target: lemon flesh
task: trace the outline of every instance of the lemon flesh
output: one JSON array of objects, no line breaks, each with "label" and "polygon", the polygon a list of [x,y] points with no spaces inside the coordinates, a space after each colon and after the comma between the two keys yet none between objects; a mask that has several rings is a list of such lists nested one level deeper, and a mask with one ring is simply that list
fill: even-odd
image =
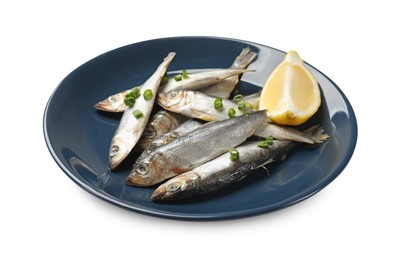
[{"label": "lemon flesh", "polygon": [[321,103],[321,96],[318,83],[310,71],[304,66],[304,62],[295,51],[289,51],[282,62],[273,71],[265,84],[260,97],[259,109],[266,109],[269,117],[273,122],[284,125],[299,125],[305,122],[316,113]]}]

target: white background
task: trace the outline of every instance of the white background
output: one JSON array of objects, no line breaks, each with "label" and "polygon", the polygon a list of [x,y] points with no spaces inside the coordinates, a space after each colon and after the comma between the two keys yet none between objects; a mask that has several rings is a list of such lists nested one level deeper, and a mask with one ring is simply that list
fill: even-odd
[{"label": "white background", "polygon": [[[2,1],[0,5],[0,34],[1,148],[1,168],[0,259],[154,259],[233,259],[393,259],[394,216],[393,212],[394,184],[392,161],[392,142],[393,99],[389,91],[394,88],[393,33],[394,18],[388,1],[304,1],[169,1],[88,1]],[[42,131],[42,119],[45,106],[51,94],[62,79],[75,68],[98,55],[118,47],[145,40],[165,37],[190,35],[219,36],[246,40],[263,44],[285,51],[296,49],[303,59],[333,79],[349,99],[356,113],[359,130],[358,143],[352,159],[342,174],[323,190],[309,199],[292,207],[272,213],[238,220],[215,222],[189,222],[169,220],[146,216],[119,208],[96,198],[79,187],[64,174],[53,160],[45,144]]]}]

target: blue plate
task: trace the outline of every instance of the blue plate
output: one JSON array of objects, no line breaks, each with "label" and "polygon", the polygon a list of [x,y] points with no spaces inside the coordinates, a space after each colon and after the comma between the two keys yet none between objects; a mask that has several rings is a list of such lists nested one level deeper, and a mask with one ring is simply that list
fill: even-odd
[{"label": "blue plate", "polygon": [[311,196],[326,186],[338,176],[348,163],[355,148],[357,137],[357,125],[355,115],[349,101],[335,83],[315,68],[307,64],[319,83],[322,91],[322,105],[309,123],[320,123],[330,136],[329,141],[317,147],[299,149],[285,161],[269,168],[269,174],[263,169],[257,171],[240,182],[216,195],[186,202],[167,204],[151,203],[150,198],[154,188],[147,188],[124,186],[124,180],[136,155],[132,155],[128,164],[124,164],[120,170],[112,173],[108,167],[108,151],[110,142],[121,116],[99,112],[92,107],[95,103],[114,93],[143,83],[153,72],[168,52],[175,51],[177,54],[168,71],[176,71],[184,69],[221,68],[230,66],[233,60],[242,49],[248,46],[258,53],[258,59],[248,67],[257,71],[244,74],[239,85],[240,92],[251,93],[261,87],[275,67],[283,60],[285,53],[266,46],[241,40],[209,37],[178,37],[152,40],[133,44],[110,51],[91,60],[76,69],[63,79],[50,98],[45,110],[43,124],[45,138],[49,151],[62,170],[74,181],[84,189],[98,197],[119,206],[138,212],[161,217],[190,220],[212,220],[238,218],[274,211],[294,204]]}]

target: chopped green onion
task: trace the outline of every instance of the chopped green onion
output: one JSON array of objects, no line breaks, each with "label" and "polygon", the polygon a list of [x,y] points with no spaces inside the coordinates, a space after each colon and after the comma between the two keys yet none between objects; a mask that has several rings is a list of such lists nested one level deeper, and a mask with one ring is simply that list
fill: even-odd
[{"label": "chopped green onion", "polygon": [[251,103],[247,102],[245,102],[245,106],[248,108],[253,110],[254,108],[254,107]]},{"label": "chopped green onion", "polygon": [[268,148],[269,146],[268,142],[267,141],[263,141],[257,144],[257,146],[261,148]]},{"label": "chopped green onion", "polygon": [[188,77],[188,72],[186,70],[182,70],[182,77],[183,79],[187,79]]},{"label": "chopped green onion", "polygon": [[258,142],[258,147],[264,148],[268,148],[270,144],[271,146],[273,143],[273,137],[271,136],[269,136],[265,138],[265,140],[259,143]]},{"label": "chopped green onion", "polygon": [[140,95],[140,91],[139,87],[134,87],[125,97],[124,102],[128,107],[132,108],[134,105],[136,101],[136,100]]},{"label": "chopped green onion", "polygon": [[164,75],[161,80],[160,85],[161,86],[167,84],[169,79],[167,75]]},{"label": "chopped green onion", "polygon": [[222,98],[219,97],[215,99],[214,104],[214,108],[217,109],[222,109],[223,107]]},{"label": "chopped green onion", "polygon": [[235,109],[231,108],[230,107],[228,111],[228,115],[230,118],[234,118],[236,113]]},{"label": "chopped green onion", "polygon": [[238,102],[242,100],[243,98],[244,97],[240,94],[238,94],[234,96],[232,100],[236,102]]},{"label": "chopped green onion", "polygon": [[241,110],[245,109],[245,101],[243,100],[239,101],[238,100],[237,105],[239,110]]},{"label": "chopped green onion", "polygon": [[138,87],[134,87],[126,96],[126,97],[131,96],[133,96],[136,100],[140,95],[140,89]]},{"label": "chopped green onion", "polygon": [[127,95],[124,100],[125,105],[131,108],[134,106],[135,102],[135,98],[132,96],[127,97]]},{"label": "chopped green onion", "polygon": [[144,99],[148,101],[149,100],[153,97],[153,93],[152,93],[151,89],[146,89],[143,94]]},{"label": "chopped green onion", "polygon": [[273,143],[273,137],[271,136],[268,137],[267,136],[265,141],[270,145],[274,144]]},{"label": "chopped green onion", "polygon": [[143,117],[143,113],[139,110],[137,109],[132,112],[132,113],[135,117],[135,118],[139,119],[139,118]]},{"label": "chopped green onion", "polygon": [[182,79],[182,75],[180,74],[176,75],[175,74],[174,79],[177,81],[181,81]]},{"label": "chopped green onion", "polygon": [[231,161],[235,161],[239,159],[239,153],[235,148],[231,147],[229,150],[230,155],[230,159]]}]

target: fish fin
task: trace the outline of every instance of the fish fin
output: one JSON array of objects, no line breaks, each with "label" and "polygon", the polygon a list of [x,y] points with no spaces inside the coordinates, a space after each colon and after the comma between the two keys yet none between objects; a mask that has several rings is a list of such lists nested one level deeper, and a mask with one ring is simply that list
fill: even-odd
[{"label": "fish fin", "polygon": [[266,171],[268,176],[270,175],[270,173],[268,169],[268,168],[265,167],[266,165],[275,161],[275,160],[273,157],[271,158],[260,165],[257,166],[256,169],[258,168],[262,168]]},{"label": "fish fin", "polygon": [[253,52],[249,47],[245,48],[244,48],[234,61],[231,67],[234,68],[242,68],[244,69],[256,58],[257,54],[258,53]]},{"label": "fish fin", "polygon": [[[236,69],[230,69],[227,71],[229,72],[222,75],[218,75],[216,78],[217,81],[219,82],[229,78],[233,76],[236,76],[242,74],[246,72],[256,72],[257,70],[240,69],[234,68]],[[213,84],[212,86],[214,86]]]},{"label": "fish fin", "polygon": [[276,139],[281,140],[287,140],[306,143],[311,144],[313,144],[315,138],[309,134],[295,129],[290,127],[287,127],[271,123],[268,121],[258,128],[258,130],[254,133],[257,135],[265,138],[271,136]]},{"label": "fish fin", "polygon": [[330,137],[329,135],[324,133],[324,129],[319,125],[314,125],[304,131],[304,133],[311,135],[314,139],[314,143],[321,143],[325,141]]},{"label": "fish fin", "polygon": [[325,141],[329,138],[328,134],[322,133],[324,132],[323,128],[319,125],[315,125],[309,128],[304,131],[299,131],[294,128],[288,127],[283,126],[274,124],[268,121],[261,126],[255,133],[257,136],[264,137],[271,136],[279,140],[288,140],[310,144],[321,143]]}]

